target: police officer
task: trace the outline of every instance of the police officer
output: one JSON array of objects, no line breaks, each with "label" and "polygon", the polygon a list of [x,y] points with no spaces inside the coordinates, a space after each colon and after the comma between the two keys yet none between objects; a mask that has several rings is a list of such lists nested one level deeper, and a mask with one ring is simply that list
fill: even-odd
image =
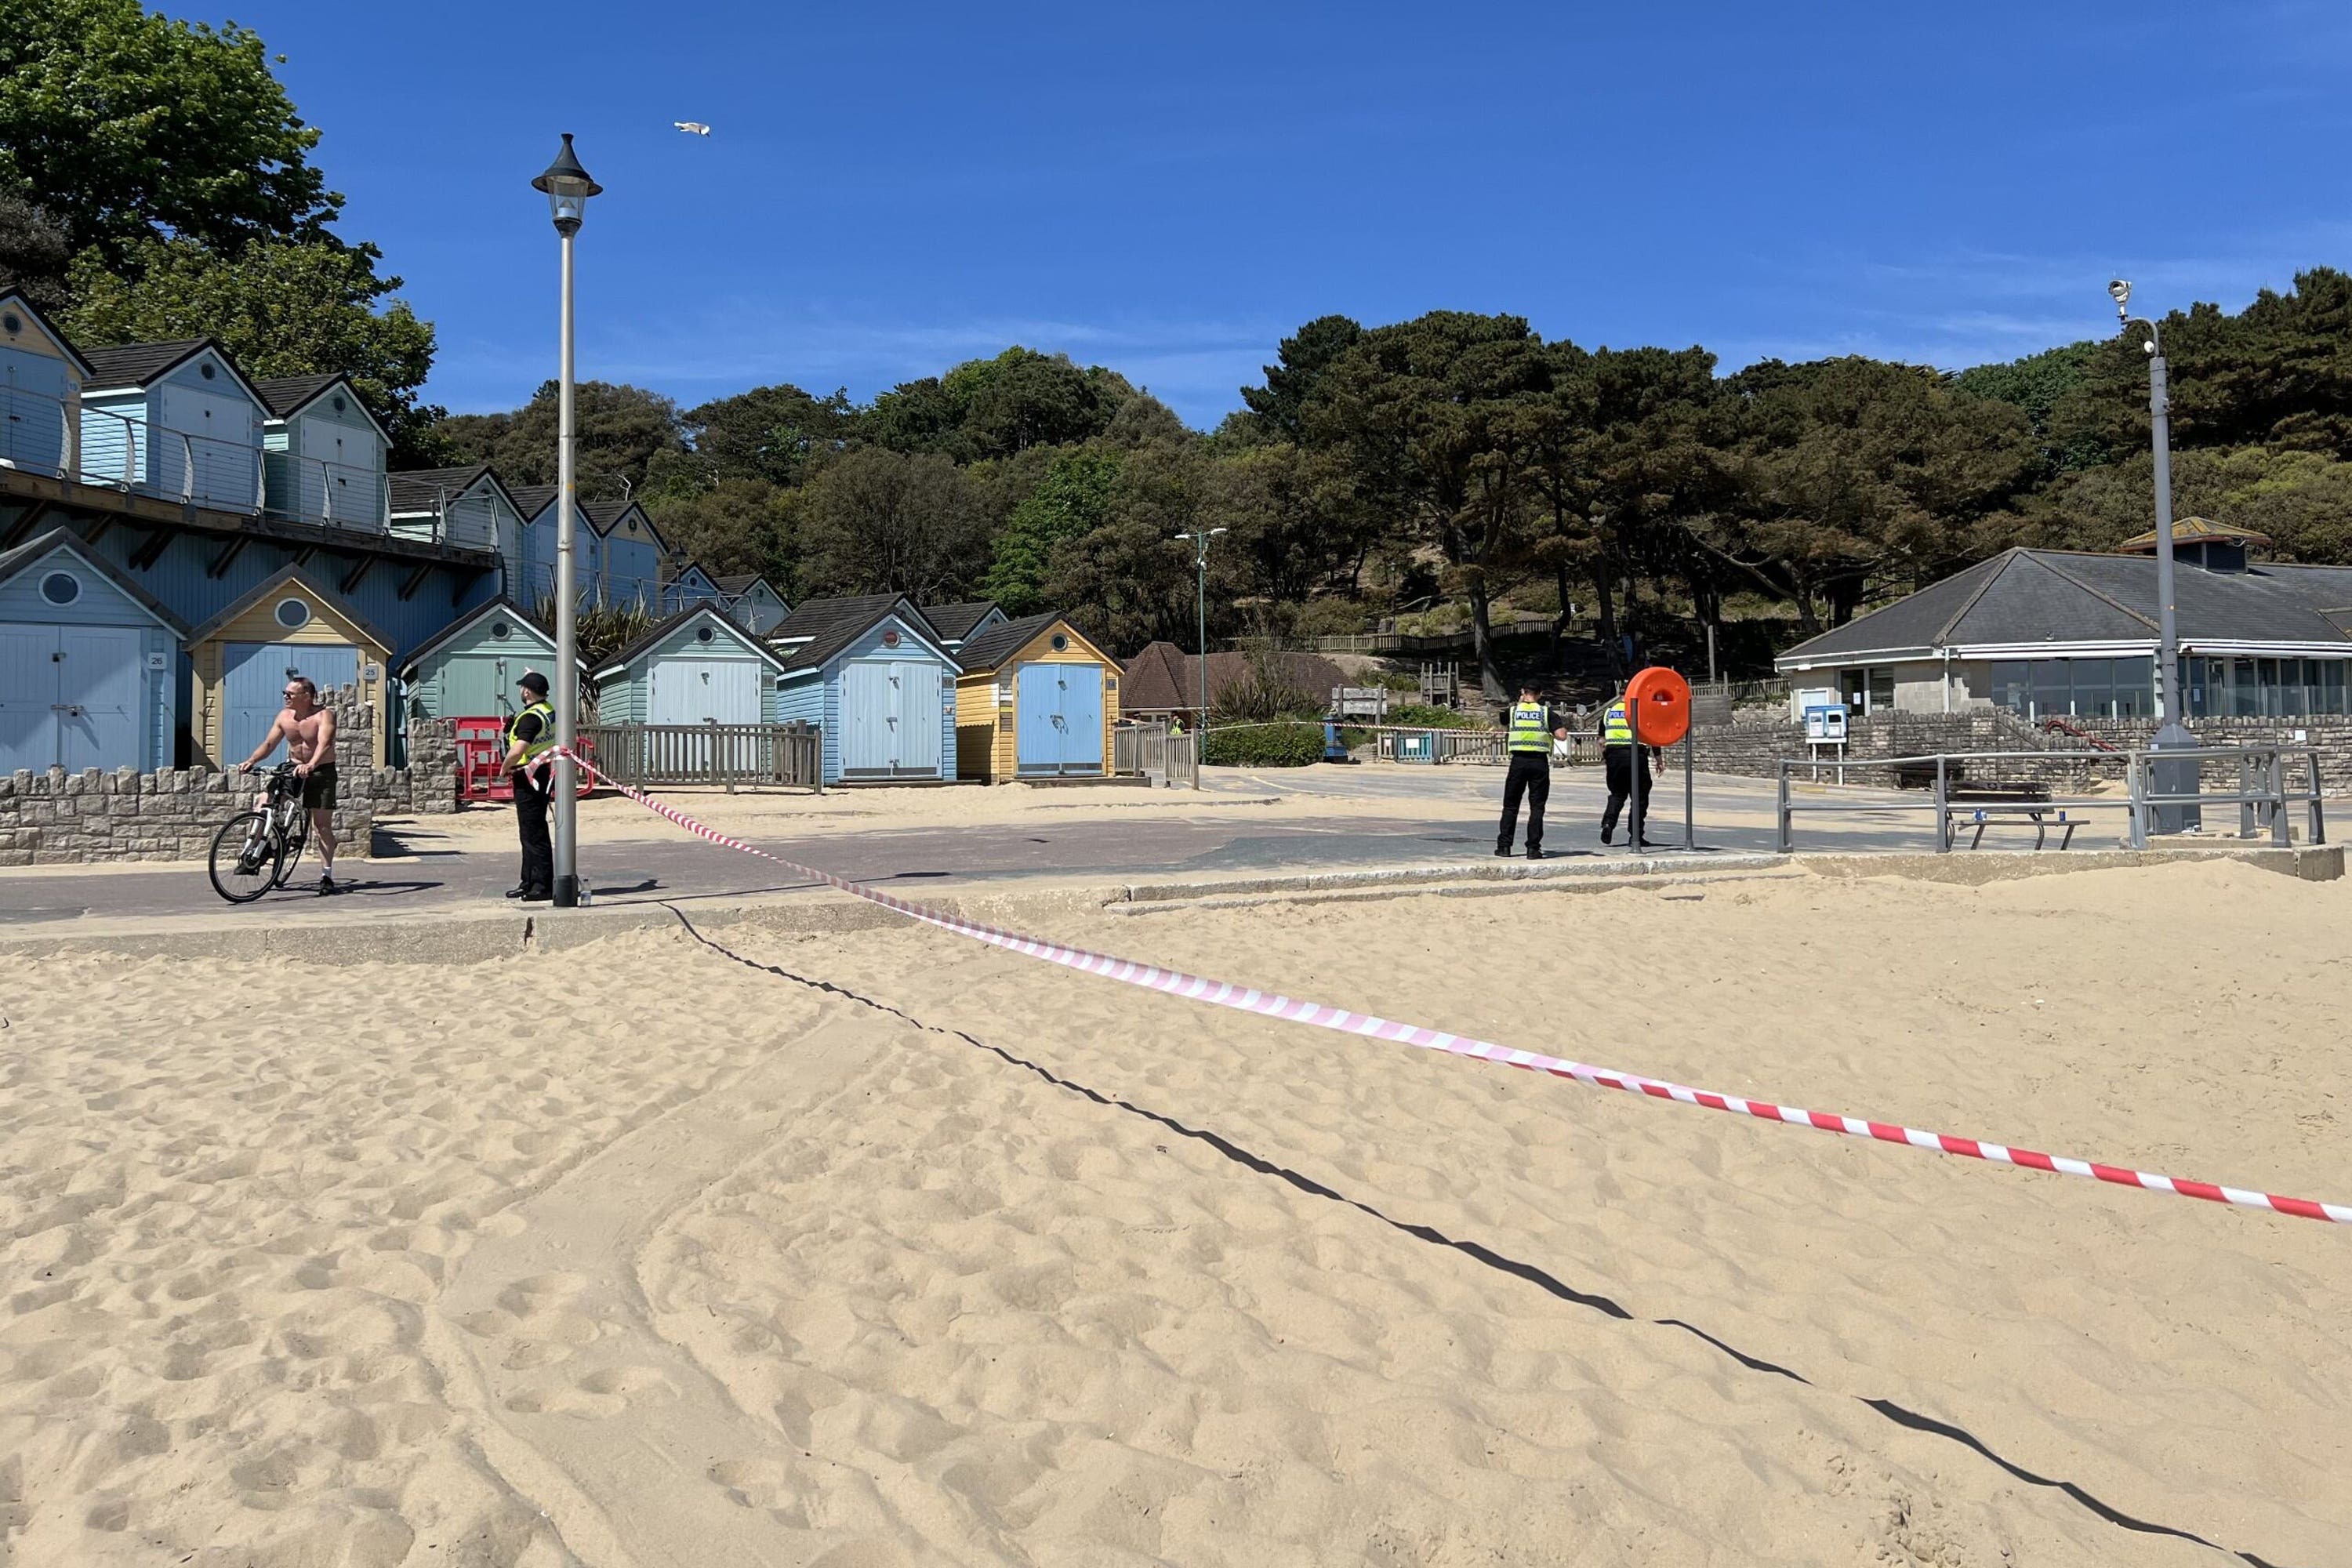
[{"label": "police officer", "polygon": [[[1599,731],[1603,745],[1603,760],[1608,795],[1601,825],[1601,838],[1604,845],[1612,843],[1617,821],[1630,796],[1638,789],[1637,820],[1645,828],[1648,817],[1650,791],[1649,748],[1635,746],[1627,696],[1622,692],[1603,710]],[[1643,836],[1637,847],[1653,847],[1651,841]]]},{"label": "police officer", "polygon": [[552,769],[551,755],[556,742],[553,710],[548,701],[548,681],[537,671],[526,671],[516,682],[526,704],[511,719],[505,732],[508,747],[503,765],[511,781],[521,855],[521,879],[505,897],[529,901],[551,900],[553,871],[549,815]]},{"label": "police officer", "polygon": [[1541,847],[1545,809],[1549,795],[1553,738],[1566,738],[1566,728],[1554,726],[1548,706],[1538,699],[1533,684],[1522,682],[1517,702],[1508,710],[1507,742],[1508,762],[1496,855],[1510,855],[1523,795],[1528,804],[1527,858],[1532,860],[1546,858]]}]

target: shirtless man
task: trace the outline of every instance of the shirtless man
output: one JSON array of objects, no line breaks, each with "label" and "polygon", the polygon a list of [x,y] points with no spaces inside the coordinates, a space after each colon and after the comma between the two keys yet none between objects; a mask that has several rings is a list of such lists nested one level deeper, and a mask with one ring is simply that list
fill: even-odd
[{"label": "shirtless man", "polygon": [[[317,889],[321,896],[339,891],[331,873],[337,847],[331,829],[332,812],[337,803],[337,782],[334,757],[335,722],[332,711],[318,705],[316,686],[308,677],[290,677],[283,693],[287,702],[259,746],[242,765],[249,773],[284,740],[302,785],[302,805],[310,813],[312,837],[321,857],[322,869]],[[257,798],[257,809],[267,809],[267,795]]]}]

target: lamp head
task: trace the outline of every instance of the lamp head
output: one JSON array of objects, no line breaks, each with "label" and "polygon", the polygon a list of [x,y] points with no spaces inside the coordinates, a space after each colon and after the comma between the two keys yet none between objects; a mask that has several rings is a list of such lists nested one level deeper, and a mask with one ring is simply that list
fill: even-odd
[{"label": "lamp head", "polygon": [[604,189],[589,176],[573,151],[572,133],[563,133],[561,150],[548,169],[531,182],[533,187],[548,195],[552,220],[559,232],[568,236],[577,232],[583,220],[586,200]]}]

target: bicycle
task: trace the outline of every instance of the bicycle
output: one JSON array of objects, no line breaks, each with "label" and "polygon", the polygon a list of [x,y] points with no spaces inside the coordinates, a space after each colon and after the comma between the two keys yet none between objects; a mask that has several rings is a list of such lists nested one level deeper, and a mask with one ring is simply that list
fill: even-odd
[{"label": "bicycle", "polygon": [[248,902],[287,884],[308,842],[310,816],[302,805],[303,783],[291,761],[279,763],[266,775],[266,805],[260,809],[246,811],[228,820],[217,832],[210,853],[209,878],[219,895],[232,903]]}]

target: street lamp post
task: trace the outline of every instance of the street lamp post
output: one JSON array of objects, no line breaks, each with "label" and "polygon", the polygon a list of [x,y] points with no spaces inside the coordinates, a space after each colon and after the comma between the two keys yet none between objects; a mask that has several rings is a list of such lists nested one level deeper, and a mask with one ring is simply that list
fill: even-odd
[{"label": "street lamp post", "polygon": [[530,183],[548,196],[554,226],[561,237],[559,456],[556,597],[556,670],[551,685],[558,754],[552,770],[551,844],[554,873],[551,901],[558,908],[578,904],[576,774],[571,754],[576,746],[578,688],[575,534],[577,526],[574,342],[574,240],[583,220],[586,200],[602,191],[576,158],[571,133],[562,133],[562,144],[551,165]]},{"label": "street lamp post", "polygon": [[[2195,747],[2198,740],[2184,721],[2177,619],[2172,491],[2168,436],[2168,378],[2158,325],[2152,318],[2132,318],[2127,309],[2133,288],[2128,280],[2116,279],[2108,287],[2117,310],[2120,332],[2141,327],[2147,334],[2142,345],[2149,362],[2155,503],[2158,648],[2156,666],[2158,727],[2150,746],[2153,751]],[[2155,764],[2153,786],[2158,795],[2195,794],[2199,786],[2200,765],[2191,759]],[[2159,833],[2177,833],[2200,826],[2201,813],[2195,805],[2171,805],[2154,807],[2154,830]]]},{"label": "street lamp post", "polygon": [[[1176,539],[1194,542],[1196,548],[1196,618],[1200,654],[1199,688],[1200,706],[1195,744],[1204,752],[1209,704],[1209,654],[1205,628],[1205,578],[1210,540],[1228,530],[1220,527],[1178,533]],[[1200,768],[1194,767],[1194,787],[1201,788]]]}]

